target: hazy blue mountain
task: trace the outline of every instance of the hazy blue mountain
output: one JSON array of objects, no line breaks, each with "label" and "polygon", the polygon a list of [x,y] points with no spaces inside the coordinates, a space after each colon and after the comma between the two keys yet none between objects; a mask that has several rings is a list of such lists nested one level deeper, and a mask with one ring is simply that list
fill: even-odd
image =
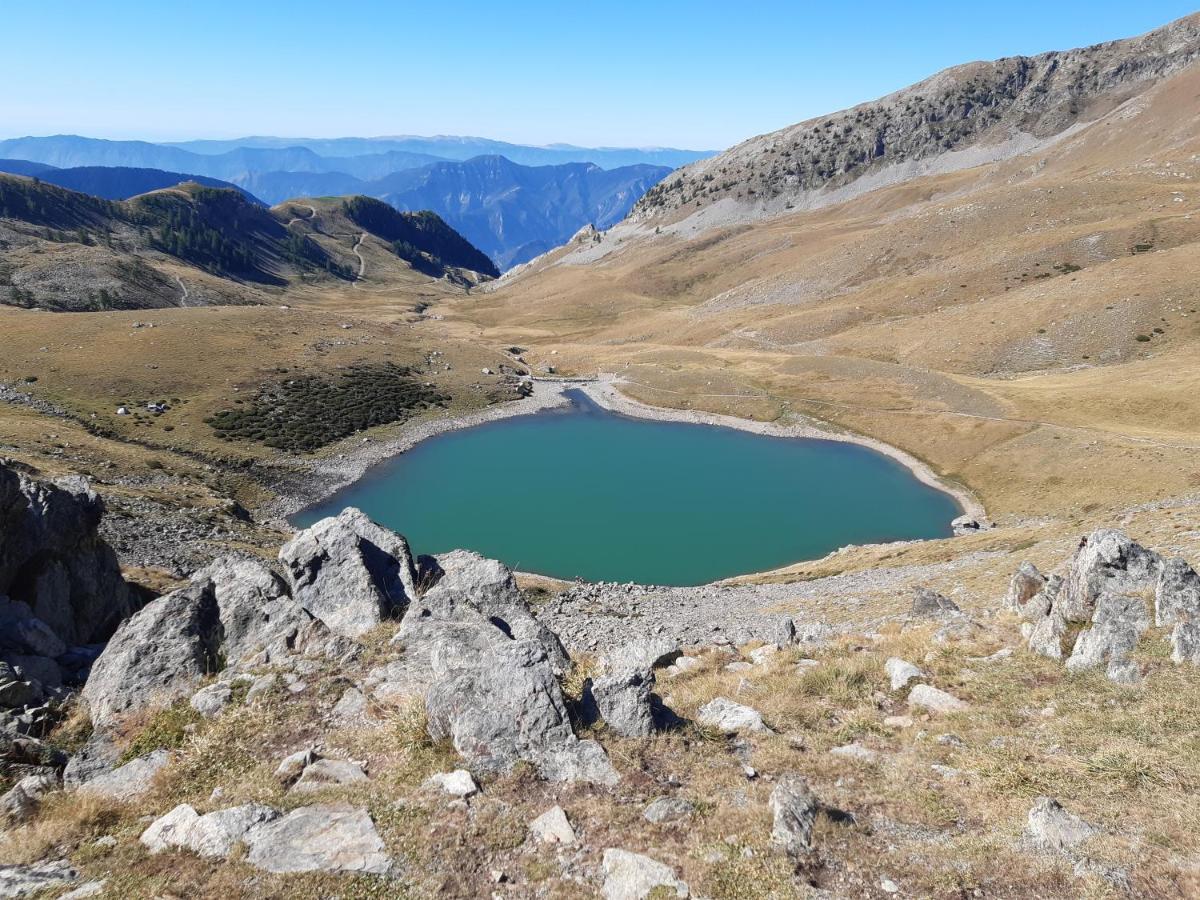
[{"label": "hazy blue mountain", "polygon": [[0,159],[0,172],[11,174],[30,176],[39,176],[45,172],[53,171],[56,167],[41,163],[20,159]]},{"label": "hazy blue mountain", "polygon": [[562,144],[543,146],[522,145],[476,137],[442,136],[425,137],[411,136],[324,139],[254,136],[230,140],[199,140],[166,145],[203,154],[221,154],[237,148],[279,149],[289,147],[304,147],[324,157],[353,157],[401,151],[463,161],[482,155],[499,155],[523,165],[540,166],[579,162],[589,162],[604,168],[613,168],[639,164],[661,165],[674,168],[714,155],[714,151],[698,151],[670,148],[591,148]]},{"label": "hazy blue mountain", "polygon": [[[91,166],[61,169],[17,161],[0,160],[0,172],[35,175],[42,181],[72,190],[111,200],[122,200],[190,181],[209,187],[235,189],[255,203],[263,205],[259,199],[239,186],[218,179],[190,174],[143,168]],[[40,171],[28,172],[19,170],[29,166],[39,167]]]},{"label": "hazy blue mountain", "polygon": [[573,163],[556,166],[525,167],[500,156],[484,156],[461,162],[437,163],[420,169],[398,172],[385,179],[362,186],[361,192],[384,200],[401,211],[433,210],[504,270],[524,262],[563,243],[589,222],[602,229],[621,220],[639,198],[672,170],[666,167],[639,165],[606,170],[589,163]]},{"label": "hazy blue mountain", "polygon": [[254,174],[275,171],[313,172],[342,172],[366,179],[378,178],[400,169],[426,165],[441,158],[402,150],[350,157],[324,157],[307,148],[295,146],[271,148],[235,147],[219,154],[201,154],[178,148],[139,141],[110,141],[69,135],[46,137],[26,137],[0,141],[0,156],[42,163],[61,168],[92,166],[148,168],[197,174],[240,184]]}]

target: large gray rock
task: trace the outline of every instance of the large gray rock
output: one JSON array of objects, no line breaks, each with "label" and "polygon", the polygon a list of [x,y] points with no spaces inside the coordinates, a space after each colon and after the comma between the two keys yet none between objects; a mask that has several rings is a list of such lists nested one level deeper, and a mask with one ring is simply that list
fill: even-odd
[{"label": "large gray rock", "polygon": [[0,865],[0,898],[13,898],[29,896],[56,889],[61,890],[62,886],[79,881],[78,873],[67,860],[61,860],[30,865]]},{"label": "large gray rock", "polygon": [[769,802],[773,815],[772,842],[790,855],[800,855],[811,849],[813,828],[820,805],[805,779],[797,775],[784,776],[772,791]]},{"label": "large gray rock", "polygon": [[215,561],[193,576],[193,582],[211,582],[216,596],[223,633],[222,654],[231,668],[288,664],[296,656],[320,656],[343,661],[357,652],[355,642],[335,633],[291,596],[284,581],[259,560],[235,557],[225,557]]},{"label": "large gray rock", "polygon": [[[170,763],[171,755],[167,750],[159,749],[110,770],[100,772],[84,781],[78,788],[82,791],[119,800],[135,799],[148,793],[158,773]],[[67,778],[68,785],[76,779]]]},{"label": "large gray rock", "polygon": [[1068,566],[1054,602],[1054,611],[1063,622],[1085,623],[1091,620],[1097,601],[1102,593],[1127,594],[1153,590],[1156,586],[1162,566],[1160,557],[1133,541],[1121,531],[1102,529],[1094,532],[1085,538]]},{"label": "large gray rock", "polygon": [[60,787],[60,777],[52,771],[44,772],[28,775],[22,778],[0,798],[0,816],[10,823],[18,823],[26,821],[36,811],[42,796]]},{"label": "large gray rock", "polygon": [[726,734],[732,734],[744,731],[753,732],[769,731],[758,712],[752,708],[732,701],[726,698],[718,697],[709,702],[699,710],[697,720],[700,724],[714,728]]},{"label": "large gray rock", "polygon": [[915,665],[897,657],[890,657],[885,664],[885,670],[890,682],[891,690],[896,691],[901,689],[914,679],[924,677],[924,673]]},{"label": "large gray rock", "polygon": [[1010,609],[1022,615],[1028,603],[1041,592],[1046,583],[1046,579],[1033,564],[1027,561],[1023,561],[1011,579],[1007,599],[1007,605]]},{"label": "large gray rock", "polygon": [[1065,810],[1057,800],[1047,797],[1040,797],[1029,812],[1026,833],[1030,841],[1040,849],[1063,853],[1068,853],[1099,833],[1097,829],[1079,817]]},{"label": "large gray rock", "polygon": [[1164,561],[1155,589],[1155,626],[1160,627],[1171,626],[1181,622],[1191,622],[1200,624],[1200,577],[1186,561],[1178,556]]},{"label": "large gray rock", "polygon": [[123,622],[93,666],[81,695],[95,726],[102,729],[111,726],[121,715],[153,703],[166,703],[191,694],[204,676],[218,670],[222,630],[215,590],[211,581],[203,580],[157,599]]},{"label": "large gray rock", "polygon": [[[1091,627],[1080,632],[1065,667],[1072,672],[1078,672],[1122,662],[1136,646],[1140,637],[1150,626],[1150,615],[1145,601],[1139,597],[1105,592],[1094,601]],[[1118,665],[1114,670],[1120,680],[1123,669]]]},{"label": "large gray rock", "polygon": [[[121,576],[116,553],[97,535],[104,508],[103,502],[84,478],[70,477],[51,482],[36,481],[0,462],[0,595],[11,601],[0,605],[0,650],[54,657],[68,646],[105,641],[135,606],[130,590]],[[35,619],[59,641],[56,646],[34,645],[15,629],[18,622]],[[64,645],[57,653],[46,651]]]},{"label": "large gray rock", "polygon": [[604,657],[605,673],[595,680],[591,688],[591,694],[600,715],[611,730],[624,737],[644,737],[654,733],[655,727],[652,692],[655,683],[654,668],[658,665],[669,663],[680,653],[675,642],[659,639],[635,641]]},{"label": "large gray rock", "polygon": [[1185,663],[1200,666],[1200,625],[1192,623],[1178,623],[1171,633],[1172,659],[1176,664]]},{"label": "large gray rock", "polygon": [[960,612],[960,608],[952,601],[940,593],[924,587],[918,587],[914,591],[911,615],[915,617],[926,618],[934,618],[947,616]]},{"label": "large gray rock", "polygon": [[184,849],[208,858],[226,858],[251,828],[276,819],[280,814],[269,806],[253,803],[199,815],[190,804],[181,804],[152,823],[141,835],[140,842],[152,853],[159,853],[171,849]]},{"label": "large gray rock", "polygon": [[295,600],[337,633],[354,639],[386,619],[399,616],[416,595],[415,574],[411,552],[404,538],[374,523],[357,509],[348,508],[336,517],[327,518],[300,532],[280,550],[279,558],[284,567]]},{"label": "large gray rock", "polygon": [[607,900],[643,900],[658,888],[664,889],[666,896],[689,897],[688,885],[679,879],[670,867],[647,856],[619,849],[605,849],[603,856],[603,869],[605,878],[601,894]]},{"label": "large gray rock", "polygon": [[507,773],[519,760],[532,764],[544,778],[554,781],[580,780],[611,785],[619,779],[602,748],[593,741],[581,741],[574,734],[554,668],[542,644],[533,640],[513,640],[501,629],[481,617],[472,624],[460,618],[450,622],[435,636],[431,654],[433,681],[425,695],[429,734],[435,740],[449,739],[474,772]]},{"label": "large gray rock", "polygon": [[284,873],[320,871],[384,874],[391,868],[391,860],[367,810],[344,804],[329,804],[301,807],[278,819],[254,826],[242,837],[249,851],[245,861],[269,872]]}]

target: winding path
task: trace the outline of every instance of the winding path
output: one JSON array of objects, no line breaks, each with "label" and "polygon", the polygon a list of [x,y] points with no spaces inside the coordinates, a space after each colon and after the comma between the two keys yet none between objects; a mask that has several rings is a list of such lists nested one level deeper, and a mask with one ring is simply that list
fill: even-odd
[{"label": "winding path", "polygon": [[182,295],[179,302],[180,308],[185,308],[189,306],[188,300],[190,295],[188,289],[180,276],[176,275],[175,278],[182,292]]},{"label": "winding path", "polygon": [[359,249],[367,236],[367,232],[363,232],[359,236],[352,249],[352,251],[359,261],[359,270],[355,280],[352,286],[357,287],[360,281],[364,278],[365,270],[365,259],[360,252]]},{"label": "winding path", "polygon": [[285,227],[289,227],[298,222],[315,220],[317,216],[317,211],[313,205],[301,205],[302,208],[308,209],[310,214],[306,217],[294,217],[287,222]]}]

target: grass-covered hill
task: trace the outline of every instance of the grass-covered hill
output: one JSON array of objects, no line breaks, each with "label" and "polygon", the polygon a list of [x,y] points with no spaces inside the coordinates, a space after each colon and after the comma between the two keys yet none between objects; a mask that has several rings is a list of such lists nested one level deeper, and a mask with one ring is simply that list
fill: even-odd
[{"label": "grass-covered hill", "polygon": [[[266,291],[323,282],[351,284],[365,277],[366,265],[358,244],[365,231],[387,246],[395,266],[372,266],[372,278],[385,281],[413,270],[423,278],[439,278],[449,270],[470,270],[488,278],[497,274],[491,262],[433,214],[401,214],[382,204],[383,210],[355,203],[359,223],[339,203],[316,219],[316,207],[287,204],[272,210],[238,189],[184,182],[117,201],[47,183],[46,178],[0,175],[0,304],[68,311],[263,302],[271,298]],[[170,180],[171,173],[148,173],[146,184]],[[77,170],[49,170],[48,175]]]}]

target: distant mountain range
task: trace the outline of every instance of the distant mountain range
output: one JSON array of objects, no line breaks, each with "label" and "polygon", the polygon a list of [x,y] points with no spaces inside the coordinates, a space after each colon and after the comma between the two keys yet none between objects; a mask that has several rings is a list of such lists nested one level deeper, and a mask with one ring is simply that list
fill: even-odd
[{"label": "distant mountain range", "polygon": [[123,200],[190,181],[209,187],[235,189],[255,204],[264,205],[262,201],[237,185],[218,179],[193,174],[142,168],[91,166],[61,169],[49,165],[21,160],[0,159],[0,172],[35,177],[42,181],[72,190],[110,200]]},{"label": "distant mountain range", "polygon": [[[533,147],[477,138],[435,137],[296,139],[254,137],[230,141],[195,141],[179,144],[102,140],[71,135],[0,140],[0,158],[10,158],[4,171],[41,176],[46,181],[116,200],[190,180],[213,186],[233,186],[272,205],[292,198],[361,195],[384,199],[400,211],[434,210],[504,270],[562,244],[586,224],[604,228],[622,219],[642,196],[677,166],[707,156],[702,152],[671,149],[582,148],[565,145]],[[17,171],[31,162],[55,168],[38,171]]]}]

